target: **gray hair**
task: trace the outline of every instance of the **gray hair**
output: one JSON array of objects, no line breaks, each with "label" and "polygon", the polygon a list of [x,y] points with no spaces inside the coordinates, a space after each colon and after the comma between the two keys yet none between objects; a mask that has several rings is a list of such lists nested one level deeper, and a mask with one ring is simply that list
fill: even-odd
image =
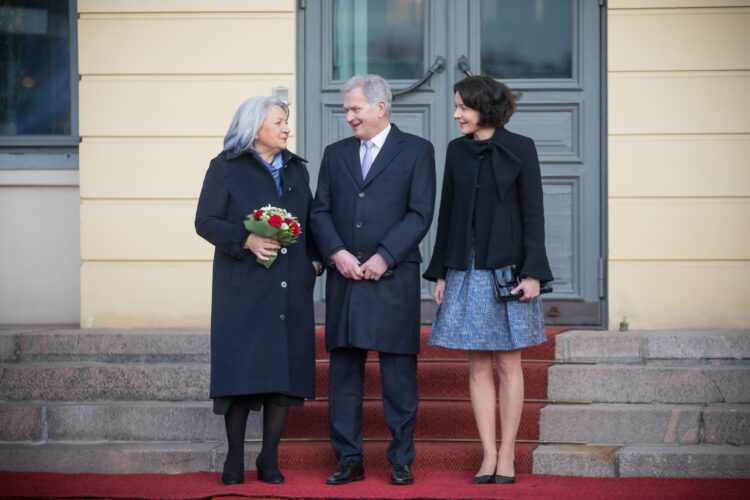
[{"label": "gray hair", "polygon": [[383,101],[385,104],[385,114],[389,119],[391,115],[391,109],[392,93],[388,83],[385,79],[378,75],[372,74],[359,74],[352,77],[343,84],[342,93],[346,93],[357,87],[361,87],[363,92],[369,103],[373,107],[377,106],[378,102]]},{"label": "gray hair", "polygon": [[239,153],[250,149],[268,114],[268,110],[274,106],[280,106],[288,118],[289,114],[288,106],[276,97],[256,96],[248,99],[241,104],[234,115],[233,119],[224,139],[223,151],[232,150]]}]

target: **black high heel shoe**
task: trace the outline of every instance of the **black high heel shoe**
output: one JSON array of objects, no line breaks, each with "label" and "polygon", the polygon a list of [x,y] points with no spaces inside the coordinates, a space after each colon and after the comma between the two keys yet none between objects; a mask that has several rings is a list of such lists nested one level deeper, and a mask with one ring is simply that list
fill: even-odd
[{"label": "black high heel shoe", "polygon": [[490,474],[490,475],[475,476],[473,479],[472,484],[492,484],[494,479],[495,475]]},{"label": "black high heel shoe", "polygon": [[244,472],[242,466],[240,466],[239,470],[231,470],[231,467],[228,467],[228,461],[225,461],[222,476],[222,483],[225,485],[243,484],[244,480]]},{"label": "black high heel shoe", "polygon": [[514,460],[513,465],[513,476],[504,476],[499,474],[495,474],[494,479],[495,484],[510,484],[515,483],[516,475],[516,464]]},{"label": "black high heel shoe", "polygon": [[281,472],[279,470],[273,471],[263,471],[260,465],[260,455],[256,459],[257,479],[266,483],[273,484],[280,484],[284,483],[285,479]]},{"label": "black high heel shoe", "polygon": [[473,479],[472,484],[491,484],[494,482],[495,474],[488,474],[490,475],[475,476]]}]

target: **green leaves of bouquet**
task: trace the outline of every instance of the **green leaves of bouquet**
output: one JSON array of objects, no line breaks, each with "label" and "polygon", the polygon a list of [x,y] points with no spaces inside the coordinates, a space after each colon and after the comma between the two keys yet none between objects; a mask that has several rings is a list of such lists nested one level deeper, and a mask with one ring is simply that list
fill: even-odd
[{"label": "green leaves of bouquet", "polygon": [[[251,214],[247,215],[244,221],[245,228],[250,232],[259,236],[276,240],[282,246],[288,246],[295,243],[301,232],[301,228],[295,217],[284,209],[275,207],[269,205],[260,209],[256,210]],[[263,261],[256,257],[257,262],[268,269],[275,262],[277,255],[268,256],[268,261]]]}]

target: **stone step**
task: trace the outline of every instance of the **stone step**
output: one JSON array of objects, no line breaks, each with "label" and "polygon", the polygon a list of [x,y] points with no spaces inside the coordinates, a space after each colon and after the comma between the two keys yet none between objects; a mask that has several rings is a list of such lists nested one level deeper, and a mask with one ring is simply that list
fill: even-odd
[{"label": "stone step", "polygon": [[52,328],[36,330],[0,330],[0,362],[51,362],[64,361],[142,362],[209,362],[210,338],[208,329],[181,328],[177,329],[115,329],[97,330],[63,329]]},{"label": "stone step", "polygon": [[[0,441],[50,442],[95,441],[186,441],[197,442],[225,440],[224,418],[213,413],[212,402],[116,401],[103,401],[86,403],[0,403]],[[478,439],[470,401],[428,401],[420,401],[415,434],[416,438],[457,439]],[[304,438],[327,439],[329,435],[328,401],[307,401],[304,408],[291,408],[283,438]],[[384,419],[381,400],[366,400],[363,407],[363,433],[365,438],[391,439]],[[538,422],[541,403],[525,403],[517,439],[538,440]],[[262,412],[250,412],[246,434],[248,439],[261,437]],[[500,423],[498,419],[497,435],[500,439]]]},{"label": "stone step", "polygon": [[588,476],[592,477],[683,477],[706,478],[750,478],[750,446],[713,445],[702,444],[698,445],[638,445],[621,447],[613,446],[588,446],[540,445],[533,451],[533,472],[538,474]]},{"label": "stone step", "polygon": [[541,410],[540,427],[540,439],[550,441],[582,441],[588,444],[608,444],[615,445],[638,444],[750,444],[750,405],[735,404],[703,405],[687,405],[598,403],[589,405],[548,405]]},{"label": "stone step", "polygon": [[734,364],[747,362],[750,358],[750,330],[670,330],[650,331],[646,330],[622,332],[611,331],[573,330],[556,335],[556,358],[567,360],[591,360],[604,363],[691,364]]},{"label": "stone step", "polygon": [[[36,445],[22,444],[0,444],[0,470],[11,471],[35,471],[70,473],[178,473],[222,470],[223,461],[225,456],[225,445],[217,443],[134,442],[132,443],[56,443]],[[251,455],[253,460],[246,462],[254,465],[254,456],[259,452],[259,445],[248,443],[246,447],[246,456]]]},{"label": "stone step", "polygon": [[620,477],[692,477],[715,478],[750,478],[750,446],[712,445],[683,445],[679,446],[657,445],[637,445],[622,447],[617,453],[617,464]]},{"label": "stone step", "polygon": [[[212,402],[114,401],[103,401],[87,403],[0,403],[0,441],[190,441],[197,442],[226,440],[223,417],[213,414]],[[262,421],[261,412],[249,412],[246,438],[260,438]]]},{"label": "stone step", "polygon": [[[419,362],[417,371],[419,396],[423,398],[466,398],[470,397],[469,380],[469,367],[468,362],[456,359],[433,362]],[[536,363],[522,362],[522,366],[524,381],[524,399],[546,399],[547,389],[547,371],[550,363]],[[376,359],[366,363],[365,372],[364,397],[382,397],[382,384],[379,365]],[[318,363],[316,371],[316,397],[323,398],[328,397],[329,370],[330,365],[326,363]],[[495,385],[498,386],[497,373],[495,371]]]},{"label": "stone step", "polygon": [[[63,362],[0,363],[0,378],[3,382],[1,398],[8,401],[88,401],[111,400],[147,401],[204,401],[209,399],[210,367],[208,363],[155,363],[133,362],[111,363],[86,361]],[[469,397],[469,371],[467,362],[458,360],[420,363],[418,369],[419,392],[421,397]],[[525,398],[530,399],[544,399],[547,392],[546,379],[547,363],[523,363],[525,383]],[[364,396],[369,397],[381,397],[382,391],[378,362],[374,361],[366,363]],[[328,363],[319,363],[316,370],[316,388],[318,397],[326,397],[328,390]]]},{"label": "stone step", "polygon": [[[465,439],[478,440],[479,438],[470,401],[439,401],[429,400],[419,402],[416,426],[414,436],[418,439]],[[312,401],[306,403],[304,409],[291,409],[284,434],[284,438],[308,438],[329,439],[329,410],[328,401]],[[362,430],[364,438],[390,439],[390,433],[383,414],[383,404],[381,400],[369,400],[364,402],[362,412]],[[521,440],[537,440],[539,436],[539,413],[543,403],[524,403],[517,438]],[[499,440],[501,435],[500,420],[496,419],[496,435]]]},{"label": "stone step", "polygon": [[548,393],[549,399],[563,401],[577,401],[638,403],[750,403],[750,366],[744,365],[700,366],[661,366],[621,364],[567,365],[554,365],[549,368]]},{"label": "stone step", "polygon": [[[222,443],[131,442],[127,443],[50,443],[42,444],[0,443],[0,470],[7,471],[55,472],[62,473],[107,473],[111,474],[158,473],[165,474],[204,471],[221,471],[226,457],[226,446]],[[483,457],[480,442],[440,442],[416,441],[415,446],[416,456],[413,465],[415,469],[450,470],[477,470]],[[329,441],[285,441],[281,442],[279,449],[279,463],[282,470],[320,470],[333,471],[336,465],[336,458]],[[389,441],[365,441],[363,445],[363,458],[368,470],[386,470],[390,467],[386,457]],[[531,463],[534,444],[518,443],[515,448],[518,472],[524,474],[531,472]],[[260,442],[245,442],[245,470],[254,470],[256,457],[260,450]]]},{"label": "stone step", "polygon": [[533,473],[538,474],[595,477],[615,477],[615,455],[619,447],[615,446],[551,445],[540,445],[533,451]]},{"label": "stone step", "polygon": [[[208,329],[183,328],[177,329],[99,329],[93,330],[49,328],[29,329],[0,329],[0,362],[64,362],[71,361],[128,362],[208,362],[210,354],[210,334]],[[466,359],[465,351],[435,347],[428,344],[430,327],[422,327],[420,334],[420,359]],[[541,345],[522,349],[523,359],[552,360],[554,355],[554,339],[557,330],[553,329],[547,334],[550,340]],[[316,328],[316,359],[327,360],[329,356],[325,349],[324,328]],[[377,353],[372,351],[367,354],[370,359],[377,359]]]},{"label": "stone step", "polygon": [[113,363],[91,362],[65,362],[53,363],[0,363],[0,378],[3,382],[2,399],[12,401],[71,401],[124,400],[204,401],[209,399],[210,366],[206,363]]}]

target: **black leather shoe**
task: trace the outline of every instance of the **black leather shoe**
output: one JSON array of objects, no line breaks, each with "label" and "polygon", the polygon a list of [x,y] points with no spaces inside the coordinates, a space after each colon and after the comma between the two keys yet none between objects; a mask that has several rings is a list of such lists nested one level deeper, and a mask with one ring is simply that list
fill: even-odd
[{"label": "black leather shoe", "polygon": [[510,484],[515,483],[516,475],[516,465],[514,460],[513,467],[513,476],[505,476],[498,474],[494,476],[496,484]]},{"label": "black leather shoe", "polygon": [[244,473],[243,468],[241,464],[237,467],[228,466],[226,460],[225,462],[222,475],[222,483],[225,485],[242,484],[244,481]]},{"label": "black leather shoe", "polygon": [[273,484],[280,484],[284,483],[285,478],[279,470],[271,471],[264,471],[260,466],[260,460],[259,455],[256,459],[257,479],[266,483]]},{"label": "black leather shoe", "polygon": [[326,483],[332,485],[346,484],[351,482],[364,480],[364,469],[362,461],[349,460],[340,462],[332,475],[327,479]]},{"label": "black leather shoe", "polygon": [[411,471],[408,465],[392,465],[391,472],[391,484],[398,485],[409,485],[413,483],[414,479]]}]

